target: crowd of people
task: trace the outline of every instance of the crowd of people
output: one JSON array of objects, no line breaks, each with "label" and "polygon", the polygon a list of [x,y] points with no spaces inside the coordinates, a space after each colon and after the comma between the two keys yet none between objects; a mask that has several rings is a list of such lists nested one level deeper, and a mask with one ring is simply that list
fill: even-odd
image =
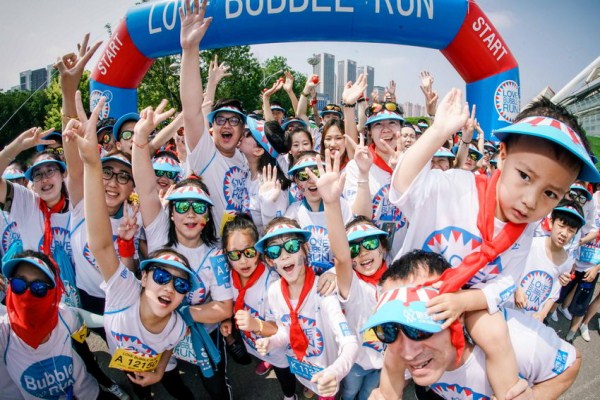
[{"label": "crowd of people", "polygon": [[[104,98],[87,114],[77,88],[86,65],[101,43],[89,46],[87,35],[76,53],[65,54],[57,63],[62,94],[62,130],[29,128],[0,152],[2,220],[2,305],[0,312],[0,399],[150,399],[158,382],[176,399],[196,398],[179,373],[185,363],[197,368],[207,394],[213,399],[229,399],[243,389],[227,376],[227,357],[240,364],[255,363],[258,376],[274,370],[284,400],[299,398],[297,393],[321,399],[401,399],[408,381],[413,379],[418,399],[554,399],[570,388],[581,366],[581,355],[572,344],[578,330],[585,341],[591,340],[588,325],[600,307],[600,296],[592,299],[600,267],[600,199],[589,184],[600,181],[583,129],[569,112],[545,99],[529,104],[510,126],[487,133],[477,125],[475,105],[470,109],[457,88],[439,100],[430,73],[422,72],[421,80],[429,117],[413,125],[405,120],[391,81],[383,98],[366,99],[366,75],[346,84],[340,105],[330,104],[318,111],[315,100],[319,77],[308,79],[301,93],[295,94],[290,72],[261,94],[263,109],[248,113],[237,99],[214,99],[219,82],[229,76],[226,63],[211,62],[205,89],[199,71],[199,48],[213,18],[205,17],[206,1],[190,0],[181,7],[181,113],[167,107],[166,101],[138,112],[103,118]],[[111,368],[123,371],[131,383],[131,393],[108,377],[86,341],[91,331],[108,343]],[[558,321],[558,311],[572,322],[564,340],[547,324],[548,318]],[[289,95],[295,115],[270,98],[282,89]],[[26,166],[16,160],[22,152],[37,148]]]}]

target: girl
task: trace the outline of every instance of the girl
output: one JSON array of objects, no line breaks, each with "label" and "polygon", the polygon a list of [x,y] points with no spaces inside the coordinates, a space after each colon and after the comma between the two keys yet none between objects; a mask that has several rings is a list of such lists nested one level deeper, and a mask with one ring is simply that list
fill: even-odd
[{"label": "girl", "polygon": [[[106,293],[104,325],[106,332],[110,332],[108,343],[112,357],[110,367],[128,371],[128,378],[134,383],[134,390],[141,399],[151,398],[149,385],[161,381],[172,396],[180,399],[192,396],[191,392],[185,389],[175,365],[169,362],[174,346],[184,337],[186,330],[184,319],[175,312],[187,293],[198,288],[199,283],[186,258],[172,249],[161,249],[150,254],[149,258],[141,263],[142,277],[140,282],[120,261],[114,248],[108,205],[98,199],[104,197],[106,190],[102,181],[104,170],[98,153],[95,129],[98,115],[106,100],[102,97],[88,121],[81,122],[74,120],[67,125],[66,139],[76,144],[84,166],[84,205],[87,235],[90,247],[104,281],[102,287]],[[127,236],[139,228],[134,224],[130,224]],[[159,117],[154,121],[158,125]],[[167,113],[160,116],[167,118]]]},{"label": "girl", "polygon": [[173,185],[179,181],[183,172],[178,158],[176,154],[167,150],[156,152],[152,161],[152,165],[156,179],[157,188],[164,193]]},{"label": "girl", "polygon": [[[223,250],[227,257],[231,272],[231,279],[234,289],[234,316],[237,327],[241,330],[244,343],[248,352],[263,361],[272,365],[286,399],[295,399],[295,377],[290,371],[283,347],[275,350],[265,355],[258,353],[255,342],[258,338],[271,336],[277,332],[276,322],[266,321],[267,313],[269,309],[267,290],[271,284],[279,280],[279,276],[273,269],[265,267],[253,245],[258,241],[258,231],[251,219],[247,215],[241,214],[225,225],[222,238],[223,244]],[[221,331],[225,337],[232,334],[232,321],[228,320],[221,323]]]},{"label": "girl", "polygon": [[264,355],[277,348],[285,347],[290,369],[304,386],[317,393],[321,399],[333,398],[339,388],[339,383],[351,368],[358,350],[356,338],[350,330],[336,298],[332,296],[319,296],[314,272],[308,264],[308,247],[307,243],[311,236],[310,232],[302,229],[294,220],[282,217],[274,219],[267,227],[265,236],[255,244],[256,249],[265,255],[267,263],[281,275],[280,283],[272,284],[268,290],[268,299],[272,316],[266,319],[277,321],[278,332],[271,337],[258,339],[255,343],[260,354]]},{"label": "girl", "polygon": [[[309,131],[304,128],[300,128],[293,131],[286,131],[285,138],[285,146],[289,151],[286,157],[279,157],[278,162],[283,171],[289,171],[290,166],[296,165],[298,155],[305,151],[311,151],[313,148],[313,139]],[[291,183],[289,195],[289,203],[300,202],[304,197],[303,195],[295,181]]]},{"label": "girl", "polygon": [[[208,196],[208,190],[200,179],[192,177],[180,181],[166,198],[168,205],[163,208],[155,180],[145,178],[154,174],[147,146],[149,134],[154,130],[155,126],[170,115],[173,111],[163,112],[167,101],[163,100],[154,112],[151,107],[143,110],[134,129],[133,174],[138,184],[136,188],[140,199],[140,209],[150,251],[166,246],[179,252],[189,259],[194,274],[200,280],[197,289],[187,294],[184,303],[197,307],[192,307],[195,320],[203,324],[222,355],[212,378],[201,374],[204,386],[213,399],[224,399],[230,397],[230,391],[226,378],[224,345],[217,328],[217,323],[231,317],[233,304],[231,287],[224,257],[215,246],[217,241],[214,221],[211,216],[213,202]],[[193,348],[190,335],[186,335],[185,339],[174,351],[175,356],[181,359],[198,365],[202,364],[200,356],[188,350]]]},{"label": "girl", "polygon": [[344,124],[341,120],[333,119],[326,123],[323,129],[320,151],[322,159],[324,159],[325,151],[328,148],[332,156],[339,152],[341,163],[340,167],[342,172],[349,160],[353,158],[354,152],[354,148],[346,146],[345,131]]}]

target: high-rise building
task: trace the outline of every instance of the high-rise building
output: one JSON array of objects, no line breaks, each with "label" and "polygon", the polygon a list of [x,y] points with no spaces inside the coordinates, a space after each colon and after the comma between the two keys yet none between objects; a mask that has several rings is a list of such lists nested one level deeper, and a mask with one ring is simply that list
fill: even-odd
[{"label": "high-rise building", "polygon": [[361,66],[363,67],[359,67],[357,71],[358,75],[365,73],[367,74],[367,85],[368,83],[367,91],[367,95],[370,96],[374,89],[375,71],[373,67],[369,66]]},{"label": "high-rise building", "polygon": [[356,62],[351,60],[342,60],[337,62],[337,92],[336,103],[340,104],[342,100],[342,96],[345,85],[348,81],[355,82],[357,77],[356,68]]},{"label": "high-rise building", "polygon": [[313,73],[319,75],[320,81],[316,88],[317,92],[321,94],[333,101],[336,97],[335,87],[336,83],[335,78],[335,56],[327,53],[322,53],[317,55],[319,62],[317,65],[313,66]]},{"label": "high-rise building", "polygon": [[[383,101],[384,99],[385,91],[385,87],[381,86],[374,86],[373,89],[373,91],[377,93],[377,98],[380,100],[378,101]],[[366,97],[370,97],[372,93],[373,92],[368,92]],[[375,101],[373,100],[375,99],[371,99],[371,102]]]},{"label": "high-rise building", "polygon": [[35,70],[30,70],[24,71],[20,73],[20,90],[34,90],[46,88],[49,84],[51,80],[53,67],[52,65],[48,65],[47,67]]}]

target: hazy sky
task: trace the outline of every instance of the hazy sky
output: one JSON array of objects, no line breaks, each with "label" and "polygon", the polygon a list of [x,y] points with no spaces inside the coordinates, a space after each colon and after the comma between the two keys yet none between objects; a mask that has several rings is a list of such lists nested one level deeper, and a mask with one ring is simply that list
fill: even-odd
[{"label": "hazy sky", "polygon": [[[548,85],[557,91],[586,66],[600,55],[600,22],[600,0],[567,1],[545,0],[479,0],[478,4],[493,22],[519,63],[523,102],[527,101]],[[57,56],[73,50],[85,32],[90,32],[93,40],[108,40],[104,26],[107,22],[115,26],[133,4],[135,0],[32,0],[26,1],[0,0],[3,9],[0,15],[0,51],[2,55],[0,71],[0,88],[5,90],[18,84],[20,71],[39,68],[54,62]],[[404,46],[377,44],[316,42],[261,45],[253,46],[254,53],[261,60],[277,55],[286,57],[290,66],[309,75],[311,69],[305,60],[314,53],[327,52],[336,55],[336,61],[347,58],[357,61],[358,65],[372,65],[375,69],[375,84],[385,86],[390,79],[394,79],[398,86],[397,94],[400,101],[414,101],[422,103],[422,96],[419,89],[419,71],[427,69],[436,77],[435,89],[442,93],[454,86],[464,88],[464,83],[446,59],[436,50]],[[92,69],[96,59],[87,66]]]}]

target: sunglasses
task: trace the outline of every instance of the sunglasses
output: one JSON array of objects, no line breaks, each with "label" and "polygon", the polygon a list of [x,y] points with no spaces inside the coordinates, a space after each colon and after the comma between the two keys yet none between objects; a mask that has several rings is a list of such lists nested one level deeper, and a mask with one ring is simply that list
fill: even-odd
[{"label": "sunglasses", "polygon": [[157,177],[162,177],[166,175],[167,178],[173,180],[178,176],[178,172],[174,171],[154,170],[156,178]]},{"label": "sunglasses", "polygon": [[584,195],[577,193],[577,191],[572,190],[569,192],[569,196],[572,200],[577,202],[583,205],[586,203],[587,203],[587,197]]},{"label": "sunglasses", "polygon": [[116,177],[116,181],[120,184],[126,184],[133,180],[133,179],[129,173],[123,171],[119,172],[115,172],[115,171],[108,167],[104,167],[102,171],[103,171],[103,179],[107,181],[109,181],[114,177],[112,176]]},{"label": "sunglasses", "polygon": [[178,200],[173,202],[174,210],[179,214],[183,214],[187,213],[190,209],[190,207],[193,209],[194,213],[199,215],[207,213],[207,203],[200,201],[182,200]]},{"label": "sunglasses", "polygon": [[337,105],[329,104],[324,107],[322,111],[331,111],[340,112],[342,111],[340,107]]},{"label": "sunglasses", "polygon": [[223,126],[224,125],[228,122],[233,127],[240,125],[241,121],[243,120],[239,117],[235,116],[227,118],[227,117],[222,116],[218,116],[214,118],[214,123],[219,126]]},{"label": "sunglasses", "polygon": [[229,251],[226,253],[227,257],[230,261],[237,261],[241,259],[242,255],[242,253],[245,258],[253,258],[257,256],[257,250],[253,247],[248,247],[248,248],[241,250],[233,250]]},{"label": "sunglasses", "polygon": [[100,139],[100,143],[103,145],[106,145],[110,143],[112,139],[112,135],[108,133],[105,134],[104,133]]},{"label": "sunglasses", "polygon": [[149,271],[152,271],[152,275],[154,282],[162,286],[167,284],[173,280],[173,286],[176,292],[184,295],[188,293],[191,289],[191,283],[189,279],[184,278],[180,277],[176,277],[166,270],[156,266],[149,267]]},{"label": "sunglasses", "polygon": [[38,182],[45,178],[49,178],[54,177],[55,173],[59,171],[59,168],[48,168],[44,171],[45,170],[39,170],[35,171],[32,175],[32,179],[34,182]]},{"label": "sunglasses", "polygon": [[133,136],[133,131],[129,130],[125,130],[121,132],[120,136],[121,140],[130,140]]},{"label": "sunglasses", "polygon": [[55,148],[47,148],[48,151],[58,156],[62,156],[64,154],[64,150],[63,147],[59,147]]},{"label": "sunglasses", "polygon": [[53,289],[53,285],[40,280],[36,280],[32,282],[29,282],[21,278],[14,277],[9,280],[12,292],[17,295],[23,295],[28,288],[33,296],[40,298],[46,297],[48,290]]},{"label": "sunglasses", "polygon": [[[305,171],[300,171],[295,174],[295,178],[299,181],[304,182],[309,180],[310,178],[309,174]],[[313,168],[315,169],[310,169],[317,178],[319,177],[319,172],[317,168]]]},{"label": "sunglasses", "polygon": [[376,326],[372,328],[373,331],[377,337],[382,343],[391,344],[396,340],[400,331],[409,339],[413,341],[422,341],[432,337],[433,333],[417,329],[403,324],[392,322],[388,322]]},{"label": "sunglasses", "polygon": [[373,250],[377,249],[380,245],[380,239],[376,236],[371,236],[373,237],[368,237],[359,242],[354,242],[349,244],[350,248],[350,252],[351,258],[356,258],[360,253],[360,248],[361,246],[367,250]]},{"label": "sunglasses", "polygon": [[367,117],[369,117],[374,114],[376,114],[384,110],[395,112],[399,114],[400,114],[400,108],[396,103],[392,102],[387,102],[383,103],[374,103],[364,111]]},{"label": "sunglasses", "polygon": [[273,260],[279,258],[283,248],[289,254],[295,254],[300,250],[301,246],[304,242],[299,239],[291,239],[281,244],[276,244],[268,246],[265,250],[265,256]]},{"label": "sunglasses", "polygon": [[469,152],[468,155],[469,158],[474,161],[478,161],[479,159],[479,155],[477,153],[473,152]]}]

